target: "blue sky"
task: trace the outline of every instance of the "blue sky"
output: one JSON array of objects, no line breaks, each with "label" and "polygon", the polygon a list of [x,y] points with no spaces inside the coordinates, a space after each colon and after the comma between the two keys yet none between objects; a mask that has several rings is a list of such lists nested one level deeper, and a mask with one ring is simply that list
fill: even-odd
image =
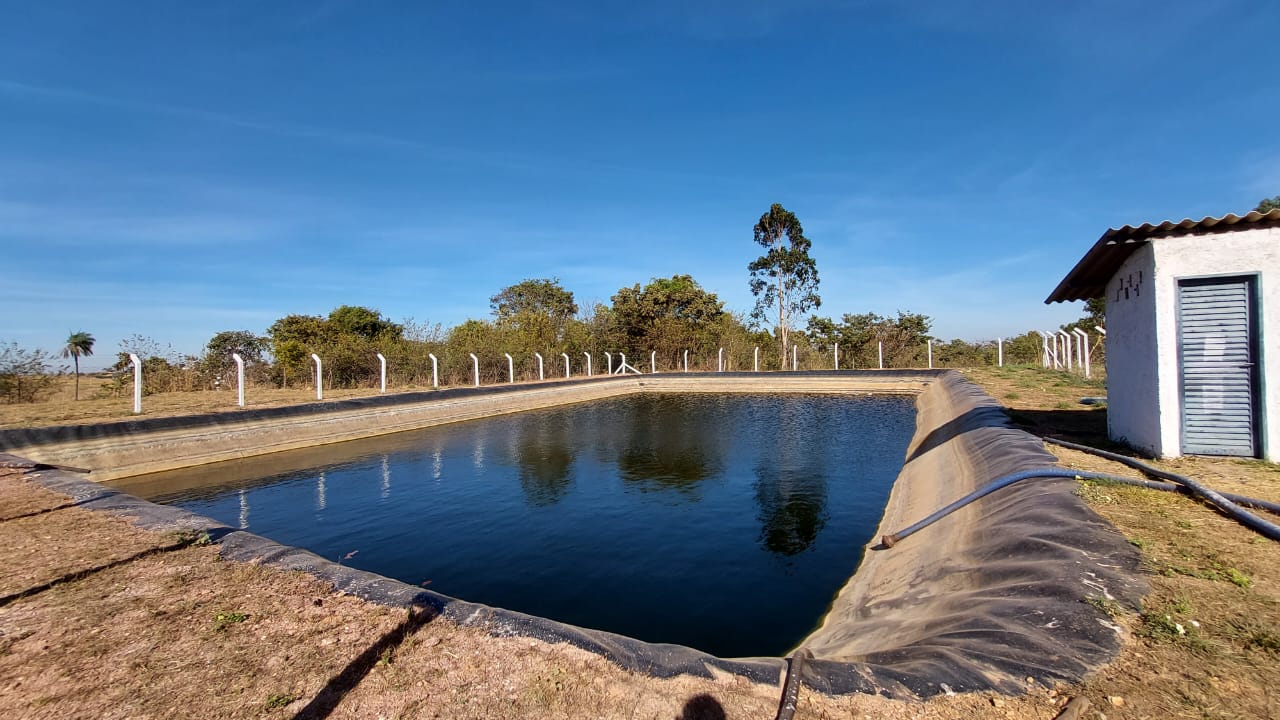
[{"label": "blue sky", "polygon": [[524,278],[557,277],[581,302],[607,301],[619,287],[686,272],[738,311],[751,309],[746,265],[759,254],[751,226],[776,201],[802,219],[821,273],[822,315],[907,310],[932,315],[937,337],[982,339],[1053,326],[1079,316],[1079,304],[1046,306],[1042,299],[1105,229],[1131,223],[1243,212],[1280,191],[1279,4],[1268,2],[718,2],[375,3],[371,2],[0,2],[0,238],[6,277],[0,285],[0,340],[53,351],[76,329],[92,332],[104,362],[135,332],[193,354],[218,330],[264,328],[288,313],[324,314],[339,304],[370,305],[392,318],[452,324],[489,315],[488,296]]}]

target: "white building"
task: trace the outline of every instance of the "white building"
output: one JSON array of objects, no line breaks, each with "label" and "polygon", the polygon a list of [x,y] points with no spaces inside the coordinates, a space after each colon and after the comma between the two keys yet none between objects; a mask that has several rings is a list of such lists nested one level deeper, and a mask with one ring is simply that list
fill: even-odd
[{"label": "white building", "polygon": [[1108,428],[1110,438],[1156,456],[1172,457],[1184,454],[1229,455],[1280,460],[1280,209],[1268,212],[1141,225],[1108,230],[1057,286],[1045,303],[1106,297]]}]

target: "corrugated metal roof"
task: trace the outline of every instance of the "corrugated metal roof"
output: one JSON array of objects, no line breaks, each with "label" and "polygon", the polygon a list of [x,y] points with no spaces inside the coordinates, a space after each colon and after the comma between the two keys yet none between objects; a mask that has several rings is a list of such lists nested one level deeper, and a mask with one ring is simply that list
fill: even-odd
[{"label": "corrugated metal roof", "polygon": [[1179,222],[1167,221],[1157,224],[1146,223],[1139,226],[1126,225],[1121,228],[1107,230],[1046,299],[1045,303],[1091,299],[1104,295],[1106,284],[1127,258],[1144,243],[1163,238],[1205,233],[1247,230],[1259,225],[1266,226],[1280,225],[1280,209],[1274,209],[1266,213],[1252,211],[1243,216],[1228,214],[1220,218],[1208,217],[1198,220],[1185,219]]}]

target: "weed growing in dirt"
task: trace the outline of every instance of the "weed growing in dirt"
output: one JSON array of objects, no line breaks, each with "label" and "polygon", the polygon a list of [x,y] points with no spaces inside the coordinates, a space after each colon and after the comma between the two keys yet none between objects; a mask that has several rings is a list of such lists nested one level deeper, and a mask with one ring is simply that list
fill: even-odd
[{"label": "weed growing in dirt", "polygon": [[1240,571],[1233,567],[1227,567],[1222,571],[1228,581],[1242,588],[1249,588],[1252,584],[1252,580],[1250,576]]},{"label": "weed growing in dirt", "polygon": [[1073,492],[1079,497],[1091,503],[1106,504],[1119,504],[1117,499],[1103,490],[1108,484],[1090,480],[1081,480],[1080,486]]},{"label": "weed growing in dirt", "polygon": [[[1138,635],[1156,643],[1178,643],[1194,651],[1207,651],[1209,647],[1200,634],[1198,622],[1186,617],[1190,609],[1182,600],[1172,604],[1160,606],[1143,611],[1141,615],[1142,625],[1135,631]],[[1185,608],[1187,612],[1181,611],[1180,606]]]},{"label": "weed growing in dirt", "polygon": [[276,694],[271,694],[267,699],[265,703],[265,709],[271,711],[284,708],[299,698],[292,693],[278,693]]},{"label": "weed growing in dirt", "polygon": [[195,546],[199,547],[213,544],[212,538],[207,531],[201,531],[186,529],[169,532],[167,536],[171,544],[189,546]]},{"label": "weed growing in dirt", "polygon": [[1181,576],[1192,577],[1212,581],[1222,581],[1229,582],[1241,588],[1248,589],[1252,584],[1252,578],[1248,574],[1230,566],[1226,566],[1217,562],[1212,562],[1209,568],[1190,568],[1170,563],[1166,563],[1160,568],[1160,572],[1167,577]]},{"label": "weed growing in dirt", "polygon": [[1113,619],[1120,617],[1124,612],[1120,604],[1113,599],[1096,596],[1089,596],[1082,601],[1094,607]]},{"label": "weed growing in dirt", "polygon": [[231,625],[241,623],[248,619],[248,614],[236,611],[227,611],[217,613],[214,618],[213,629],[216,631],[222,631]]}]

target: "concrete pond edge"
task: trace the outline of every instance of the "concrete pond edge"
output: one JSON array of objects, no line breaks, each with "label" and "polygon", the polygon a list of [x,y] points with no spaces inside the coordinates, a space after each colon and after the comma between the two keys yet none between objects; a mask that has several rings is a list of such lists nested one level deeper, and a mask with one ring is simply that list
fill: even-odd
[{"label": "concrete pond edge", "polygon": [[[804,683],[827,694],[870,693],[901,699],[921,699],[948,692],[987,691],[1018,695],[1028,689],[1027,679],[1045,686],[1076,682],[1117,655],[1124,635],[1094,599],[1136,608],[1147,589],[1137,550],[1074,494],[1075,482],[1060,479],[1025,482],[977,502],[890,549],[869,542],[861,565],[836,596],[820,627],[800,644],[815,654],[802,670]],[[1055,465],[1038,438],[1010,427],[1002,406],[954,371],[843,372],[767,375],[726,373],[630,377],[621,382],[552,384],[608,396],[638,392],[907,392],[917,396],[917,427],[876,536],[892,532],[1004,474]],[[78,506],[130,518],[144,530],[205,532],[226,559],[309,573],[340,591],[388,607],[423,609],[461,626],[476,627],[496,636],[520,636],[567,643],[602,656],[625,669],[663,678],[684,674],[705,677],[724,672],[777,685],[788,664],[784,658],[723,659],[683,646],[653,643],[461,600],[350,567],[177,508],[153,504],[62,470],[43,467],[27,471],[26,477],[51,490],[69,495]],[[149,432],[171,432],[175,425],[204,434],[207,425],[226,428],[228,420],[153,419]],[[374,397],[377,402],[339,401],[328,412],[359,416],[397,403]],[[314,408],[305,413],[254,411],[253,422],[301,416],[310,422],[326,413]],[[97,439],[129,437],[129,428],[81,431]],[[447,397],[414,398],[413,403],[466,400],[466,391]],[[472,396],[500,402],[505,393],[483,388]],[[50,434],[65,443],[76,432],[61,428]]]}]

